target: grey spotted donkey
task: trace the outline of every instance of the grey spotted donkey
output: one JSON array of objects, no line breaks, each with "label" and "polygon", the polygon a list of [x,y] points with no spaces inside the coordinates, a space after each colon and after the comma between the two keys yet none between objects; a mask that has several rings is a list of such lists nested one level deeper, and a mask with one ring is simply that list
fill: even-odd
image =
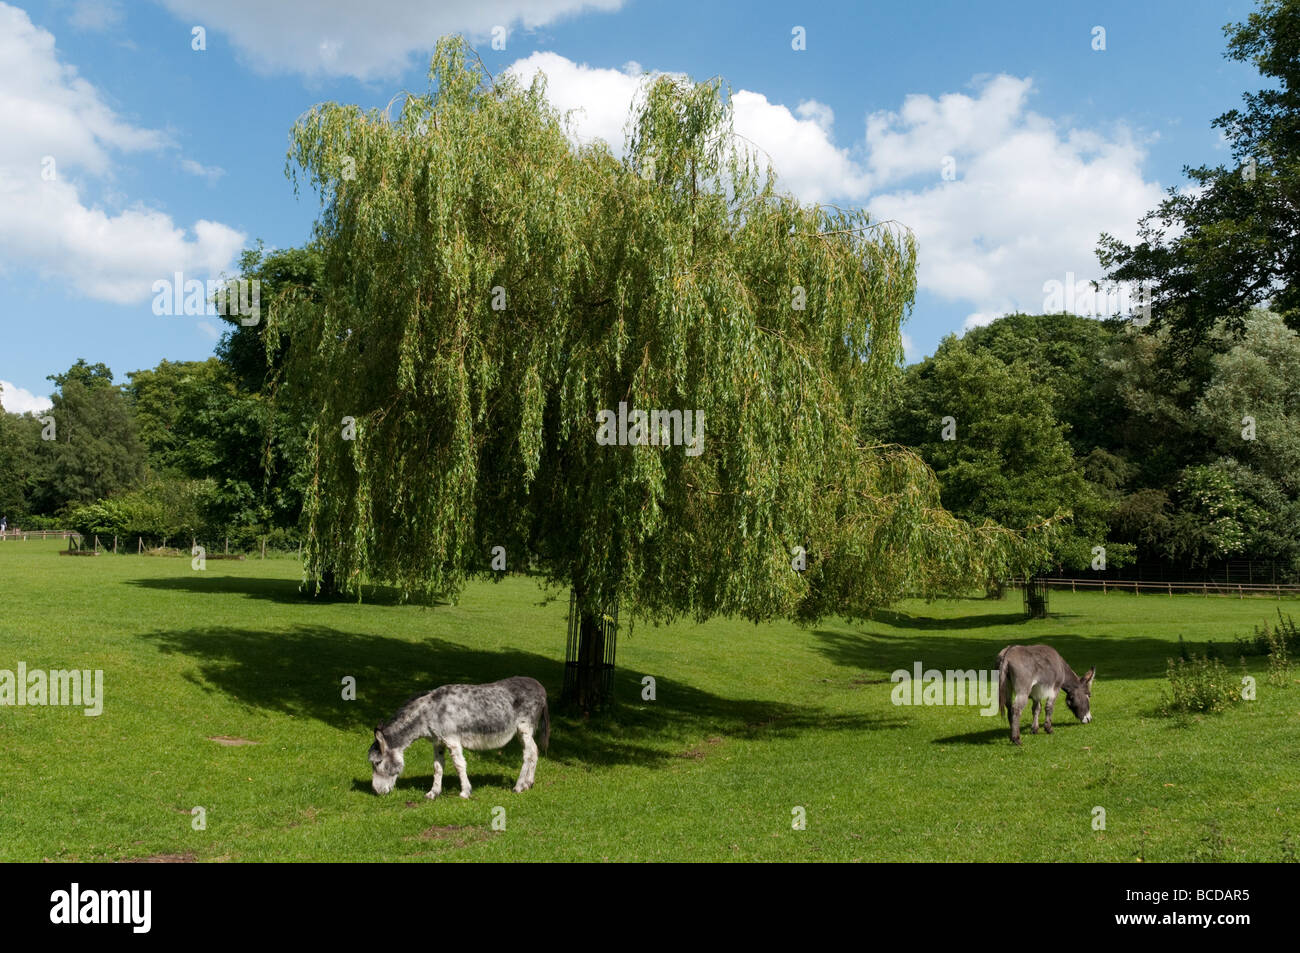
[{"label": "grey spotted donkey", "polygon": [[999,712],[1005,709],[1008,714],[1011,741],[1017,745],[1021,744],[1020,733],[1021,714],[1029,699],[1033,701],[1033,716],[1032,733],[1038,733],[1040,706],[1045,710],[1045,731],[1052,734],[1052,714],[1058,691],[1066,691],[1068,706],[1083,724],[1092,721],[1090,709],[1090,693],[1096,670],[1094,666],[1080,679],[1056,650],[1046,645],[1005,647],[996,658],[999,677]]},{"label": "grey spotted donkey", "polygon": [[373,768],[372,789],[379,795],[390,793],[404,767],[404,750],[417,739],[427,737],[435,744],[436,758],[432,787],[425,796],[431,800],[441,793],[445,749],[449,749],[459,776],[461,798],[470,798],[471,792],[463,750],[486,750],[504,747],[518,732],[523,746],[523,764],[514,792],[521,792],[533,786],[539,748],[533,737],[538,734],[543,751],[549,746],[549,716],[546,691],[538,681],[528,677],[518,676],[487,684],[453,684],[413,697],[387,723],[378,725],[368,756]]}]

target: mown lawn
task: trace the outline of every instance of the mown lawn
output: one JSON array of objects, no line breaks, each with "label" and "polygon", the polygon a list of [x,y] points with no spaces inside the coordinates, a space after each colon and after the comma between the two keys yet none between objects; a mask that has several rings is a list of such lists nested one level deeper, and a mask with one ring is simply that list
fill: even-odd
[{"label": "mown lawn", "polygon": [[[450,682],[534,675],[559,697],[568,593],[553,601],[529,578],[474,584],[456,606],[401,606],[381,593],[368,603],[314,601],[299,595],[295,560],[211,561],[198,573],[187,558],[59,557],[57,543],[0,543],[0,669],[102,668],[106,698],[99,718],[68,707],[0,707],[0,859],[107,860],[172,856],[202,860],[1107,860],[1295,860],[1300,848],[1300,669],[1282,687],[1269,683],[1261,657],[1246,660],[1258,680],[1258,699],[1221,715],[1179,722],[1156,714],[1176,640],[1228,642],[1277,614],[1276,600],[1054,593],[1048,620],[1024,621],[1019,598],[904,603],[867,624],[763,625],[727,620],[633,629],[619,638],[616,713],[588,723],[556,712],[549,755],[541,760],[532,792],[512,794],[521,749],[467,753],[474,797],[463,802],[449,759],[443,798],[428,803],[433,747],[421,741],[408,751],[406,773],[386,799],[371,794],[366,756],[373,728],[411,694]],[[1093,724],[1080,726],[1061,700],[1054,736],[1024,734],[1023,749],[1010,746],[1004,722],[971,708],[893,706],[889,674],[897,668],[988,668],[1004,644],[1053,644],[1079,672],[1097,665]],[[357,700],[342,700],[343,676],[357,679]],[[641,700],[643,676],[656,678],[657,699]],[[505,831],[491,829],[494,807],[505,807]],[[195,805],[206,810],[206,830],[191,828]],[[1093,807],[1106,810],[1106,830],[1093,831]],[[791,828],[796,806],[806,813],[806,830]]]}]

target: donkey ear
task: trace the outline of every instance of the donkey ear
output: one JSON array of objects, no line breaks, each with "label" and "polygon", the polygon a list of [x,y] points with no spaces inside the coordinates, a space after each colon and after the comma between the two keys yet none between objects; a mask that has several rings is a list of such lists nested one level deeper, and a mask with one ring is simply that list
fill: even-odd
[{"label": "donkey ear", "polygon": [[381,753],[387,751],[388,745],[382,731],[382,725],[375,728],[375,739],[379,746]]},{"label": "donkey ear", "polygon": [[1094,665],[1086,674],[1082,680],[1086,683],[1090,683],[1093,679],[1097,670]]}]

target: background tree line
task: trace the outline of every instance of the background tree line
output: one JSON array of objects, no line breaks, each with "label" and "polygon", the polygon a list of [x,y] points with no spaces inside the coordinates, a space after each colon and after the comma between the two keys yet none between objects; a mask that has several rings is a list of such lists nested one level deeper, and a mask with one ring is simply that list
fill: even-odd
[{"label": "background tree line", "polygon": [[[1105,546],[1107,566],[1121,567],[1135,560],[1164,562],[1194,568],[1233,558],[1277,561],[1291,574],[1300,569],[1300,454],[1300,336],[1272,312],[1257,310],[1243,317],[1241,335],[1220,328],[1186,360],[1176,359],[1167,328],[1146,332],[1121,319],[1102,321],[1067,314],[1007,316],[958,338],[947,336],[933,356],[907,368],[866,423],[869,438],[913,446],[938,475],[944,507],[963,519],[1020,526],[1060,508],[1074,515],[1054,544],[1053,559],[1060,570],[1089,570],[1095,546]],[[953,417],[952,439],[944,440],[944,417]]]},{"label": "background tree line", "polygon": [[[108,366],[80,359],[66,373],[51,375],[53,408],[39,413],[0,413],[0,510],[11,527],[74,529],[89,534],[145,537],[147,541],[230,538],[232,546],[250,550],[265,541],[273,548],[296,547],[302,502],[301,478],[302,436],[283,409],[276,410],[268,383],[268,361],[258,326],[243,326],[228,315],[229,329],[208,361],[162,362],[154,368],[130,372],[119,384]],[[291,283],[312,287],[318,258],[308,248],[265,253],[260,246],[241,257],[242,277],[256,278],[271,292]]]}]

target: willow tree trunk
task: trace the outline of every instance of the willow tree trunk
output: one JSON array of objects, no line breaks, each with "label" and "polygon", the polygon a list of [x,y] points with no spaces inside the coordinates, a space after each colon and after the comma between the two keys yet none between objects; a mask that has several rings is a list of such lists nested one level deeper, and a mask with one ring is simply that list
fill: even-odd
[{"label": "willow tree trunk", "polygon": [[577,655],[578,667],[576,686],[576,699],[582,711],[588,713],[605,701],[602,696],[605,644],[605,628],[601,613],[580,610],[579,631],[579,642]]}]

